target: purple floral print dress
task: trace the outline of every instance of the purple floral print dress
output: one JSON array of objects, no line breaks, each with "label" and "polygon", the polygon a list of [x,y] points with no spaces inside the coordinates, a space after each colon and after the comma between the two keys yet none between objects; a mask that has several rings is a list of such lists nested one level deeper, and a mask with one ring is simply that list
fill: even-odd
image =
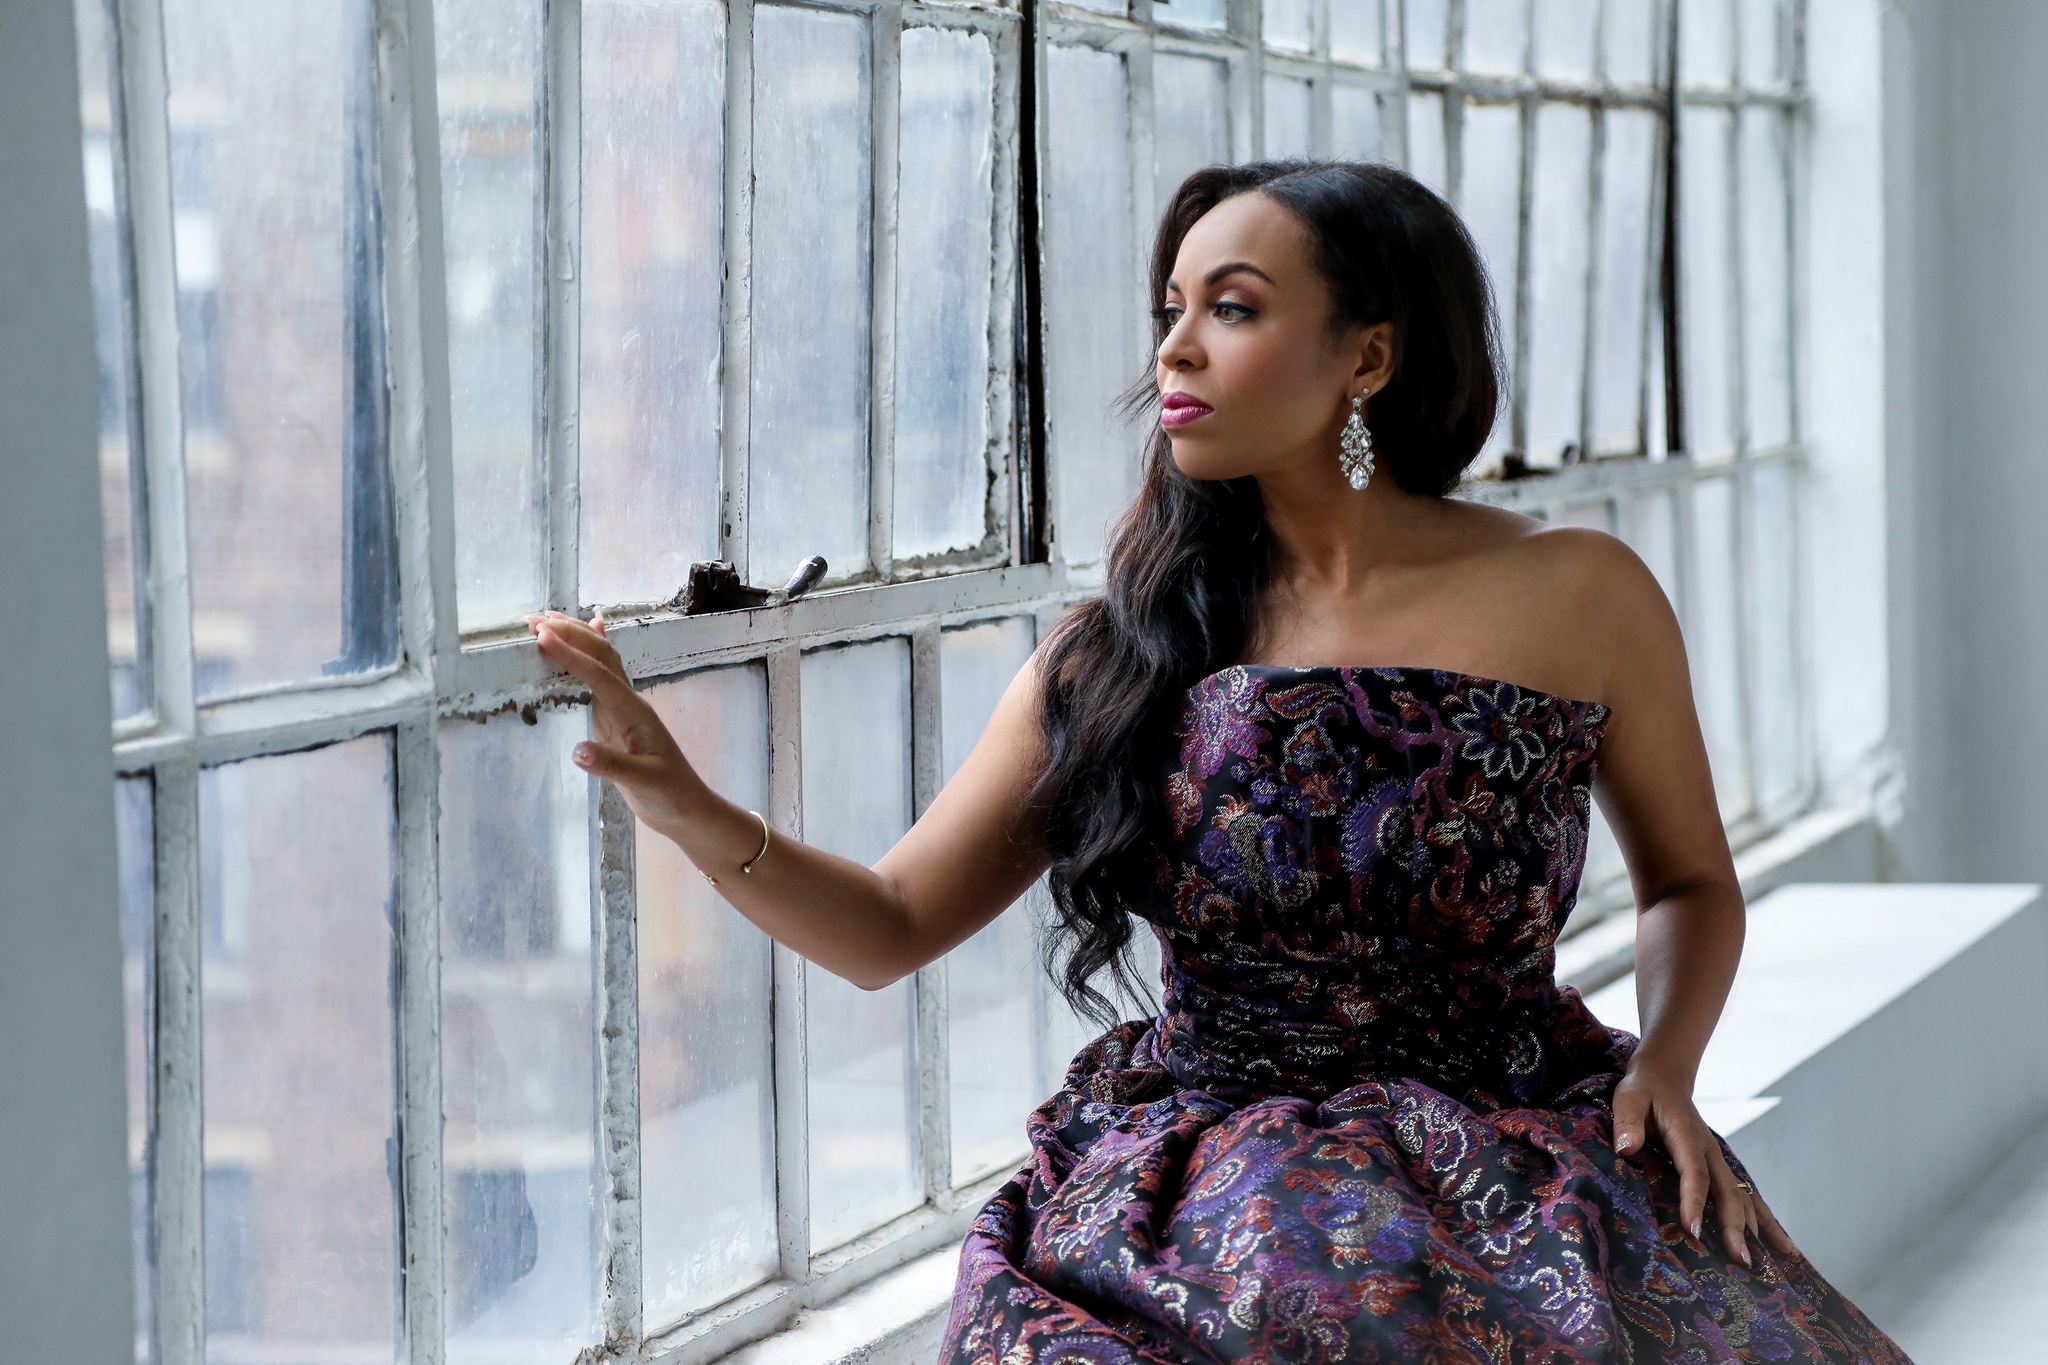
[{"label": "purple floral print dress", "polygon": [[1727,1258],[1710,1215],[1703,1246],[1682,1233],[1675,1171],[1655,1147],[1629,1160],[1614,1153],[1610,1100],[1637,1040],[1599,1024],[1572,988],[1555,985],[1553,943],[1576,899],[1605,708],[1479,677],[1421,669],[1236,666],[1202,679],[1187,695],[1150,900],[1134,907],[1163,945],[1163,1007],[1157,1019],[1123,1024],[1085,1048],[1028,1126],[1033,1156],[980,1213],[966,1240],[943,1355],[953,1365],[1079,1365],[1083,1362],[1542,1362],[1905,1362],[1905,1355],[1800,1257],[1778,1257],[1753,1242],[1753,1272]]}]

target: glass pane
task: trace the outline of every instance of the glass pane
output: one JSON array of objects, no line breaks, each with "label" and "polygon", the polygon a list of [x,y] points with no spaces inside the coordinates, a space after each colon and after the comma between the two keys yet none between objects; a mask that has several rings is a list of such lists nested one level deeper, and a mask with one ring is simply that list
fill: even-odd
[{"label": "glass pane", "polygon": [[1781,805],[1797,793],[1804,769],[1798,659],[1798,597],[1794,465],[1775,464],[1753,472],[1749,541],[1755,623],[1752,686],[1757,797],[1759,806],[1767,810]]},{"label": "glass pane", "polygon": [[1599,806],[1596,802],[1590,809],[1587,848],[1581,883],[1582,889],[1590,891],[1612,881],[1619,881],[1626,874],[1626,864],[1617,839]]},{"label": "glass pane", "polygon": [[1311,153],[1312,92],[1309,80],[1270,74],[1264,77],[1264,154],[1268,157],[1308,157]]},{"label": "glass pane", "polygon": [[898,257],[913,267],[897,271],[894,554],[904,558],[976,547],[993,529],[988,523],[990,481],[989,421],[989,325],[993,247],[993,55],[987,36],[958,29],[911,28],[902,33],[899,165]]},{"label": "glass pane", "polygon": [[1405,0],[1405,24],[1404,43],[1407,67],[1436,70],[1447,67],[1447,31],[1446,0]]},{"label": "glass pane", "polygon": [[867,566],[871,138],[867,20],[855,15],[765,6],[755,10],[754,86],[754,226],[749,503],[750,580],[780,586],[806,557],[822,554],[836,576],[857,573]]},{"label": "glass pane", "polygon": [[1734,37],[1732,0],[1680,0],[1681,24],[1679,35],[1681,72],[1685,86],[1728,86],[1733,80]]},{"label": "glass pane", "polygon": [[370,0],[323,0],[302,6],[254,9],[230,0],[167,0],[164,12],[194,627],[200,692],[207,695],[386,666],[398,653],[392,490],[387,462]]},{"label": "glass pane", "polygon": [[1789,188],[1785,154],[1786,115],[1774,108],[1753,107],[1742,110],[1740,128],[1745,402],[1748,407],[1748,442],[1750,449],[1767,449],[1792,440],[1793,360],[1791,346],[1788,200]]},{"label": "glass pane", "polygon": [[1614,503],[1604,500],[1577,503],[1565,508],[1557,518],[1557,524],[1598,530],[1610,534],[1616,532]]},{"label": "glass pane", "polygon": [[[812,1240],[815,1251],[829,1249],[921,1203],[923,1195],[918,1153],[919,1112],[915,1075],[913,978],[907,978],[879,991],[866,992],[812,964],[806,971]],[[895,639],[807,653],[802,662],[804,832],[806,842],[870,865],[890,849],[911,824],[910,713],[910,654],[907,640]]]},{"label": "glass pane", "polygon": [[134,468],[141,455],[133,433],[132,283],[127,262],[128,217],[121,172],[122,140],[112,96],[112,71],[107,12],[100,0],[82,0],[75,6],[79,50],[83,153],[100,398],[98,458],[103,522],[103,553],[113,714],[117,720],[147,710],[152,694],[148,649],[146,554],[138,552],[147,542],[140,483]]},{"label": "glass pane", "polygon": [[1594,77],[1596,33],[1599,0],[1537,0],[1543,10],[1536,30],[1536,61],[1538,72],[1544,76],[1577,81],[1589,81]]},{"label": "glass pane", "polygon": [[689,563],[719,555],[721,300],[722,295],[724,6],[713,0],[585,0],[582,9],[582,261],[578,435],[580,467],[579,595],[585,604],[665,600],[686,581]]},{"label": "glass pane", "polygon": [[[1171,0],[1171,4],[1155,11],[1155,22],[1185,28],[1208,30],[1223,30],[1228,23],[1224,0]],[[1111,12],[1122,13],[1122,6],[1112,5]]]},{"label": "glass pane", "polygon": [[128,778],[115,783],[119,931],[122,953],[132,1263],[136,1329],[135,1360],[144,1365],[154,1358],[153,1144],[155,1127],[154,1091],[156,998],[154,972],[154,847],[152,787],[147,778]]},{"label": "glass pane", "polygon": [[1358,161],[1382,161],[1378,96],[1372,90],[1338,83],[1332,87],[1332,151],[1337,158]]},{"label": "glass pane", "polygon": [[569,752],[588,732],[587,712],[543,712],[533,727],[508,714],[482,724],[459,720],[440,725],[440,887],[442,906],[442,1017],[447,1356],[452,1365],[555,1365],[597,1339],[600,1174],[596,1160],[589,778],[569,761]]},{"label": "glass pane", "polygon": [[1742,0],[1740,19],[1742,27],[1741,42],[1741,76],[1744,85],[1765,86],[1780,84],[1785,78],[1789,35],[1786,30],[1786,14],[1783,0]]},{"label": "glass pane", "polygon": [[1743,736],[1737,593],[1740,564],[1736,554],[1734,487],[1727,477],[1701,481],[1693,490],[1693,550],[1691,568],[1695,612],[1685,624],[1696,699],[1723,817],[1732,819],[1750,810],[1748,765]]},{"label": "glass pane", "polygon": [[1205,166],[1230,163],[1227,65],[1220,60],[1159,53],[1153,60],[1154,102],[1155,211],[1162,214],[1186,175]]},{"label": "glass pane", "polygon": [[1527,415],[1528,459],[1533,466],[1561,464],[1565,447],[1580,444],[1589,256],[1588,232],[1591,161],[1591,113],[1580,106],[1546,102],[1539,107],[1531,234],[1530,348]]},{"label": "glass pane", "polygon": [[[773,1277],[779,1264],[776,1230],[772,1026],[772,946],[767,937],[732,910],[669,840],[642,827],[635,838],[639,960],[644,1294],[651,1329]],[[752,810],[768,809],[766,672],[752,665],[704,672],[649,689],[646,695],[705,780],[724,796]]]},{"label": "glass pane", "polygon": [[1620,0],[1607,4],[1605,19],[1606,75],[1609,81],[1627,84],[1650,84],[1657,67],[1655,55],[1658,46],[1656,16],[1659,6],[1637,0]]},{"label": "glass pane", "polygon": [[1419,93],[1410,95],[1407,114],[1407,172],[1439,195],[1449,197],[1443,101],[1441,95],[1434,93]]},{"label": "glass pane", "polygon": [[1266,0],[1261,9],[1263,42],[1270,47],[1308,53],[1313,47],[1311,0]]},{"label": "glass pane", "polygon": [[[1480,250],[1488,272],[1510,370],[1508,378],[1510,391],[1521,383],[1521,376],[1514,373],[1512,350],[1516,333],[1516,294],[1519,265],[1521,110],[1513,105],[1471,105],[1465,111],[1460,210]],[[1478,462],[1482,467],[1491,463],[1508,445],[1511,435],[1506,403]]]},{"label": "glass pane", "polygon": [[1117,410],[1121,392],[1147,361],[1135,321],[1144,314],[1132,220],[1127,75],[1121,56],[1085,47],[1052,46],[1048,51],[1045,109],[1049,127],[1046,188],[1045,276],[1051,503],[1059,554],[1069,564],[1092,563],[1102,555],[1105,529],[1135,488],[1137,435]]},{"label": "glass pane", "polygon": [[[1044,1097],[1039,1088],[1035,1004],[1038,969],[1029,898],[1020,900],[948,956],[949,1071],[951,1084],[952,1170],[955,1185],[966,1183],[1017,1158],[1025,1149],[1024,1117]],[[1030,619],[1018,617],[945,632],[941,650],[943,766],[948,781],[979,739],[996,704],[1032,651],[1033,633]]]},{"label": "glass pane", "polygon": [[1642,495],[1623,506],[1619,534],[1652,572],[1675,612],[1679,603],[1676,569],[1677,564],[1675,507],[1672,495],[1666,492],[1654,492]]},{"label": "glass pane", "polygon": [[[1593,388],[1591,398],[1591,438],[1598,453],[1643,451],[1642,398],[1646,325],[1649,321],[1651,206],[1656,169],[1658,118],[1648,111],[1614,109],[1606,112],[1599,250],[1593,317]],[[1661,375],[1652,378],[1661,388]]]},{"label": "glass pane", "polygon": [[1119,16],[1126,16],[1127,9],[1126,0],[1073,0],[1075,7]]},{"label": "glass pane", "polygon": [[1382,63],[1382,0],[1331,0],[1329,12],[1331,55],[1337,61],[1372,66]]},{"label": "glass pane", "polygon": [[1528,44],[1528,0],[1466,0],[1464,68],[1471,71],[1500,74],[1516,74],[1525,70]]},{"label": "glass pane", "polygon": [[435,33],[447,287],[459,622],[468,629],[515,619],[543,603],[545,527],[535,433],[538,330],[536,212],[539,178],[536,140],[541,12],[538,0],[436,0]]},{"label": "glass pane", "polygon": [[200,782],[204,1151],[205,1351],[212,1361],[393,1360],[398,1292],[394,1080],[393,800],[388,739],[380,735],[326,748],[202,771]]},{"label": "glass pane", "polygon": [[1730,263],[1728,157],[1731,113],[1718,108],[1688,108],[1683,115],[1682,187],[1685,344],[1685,419],[1690,453],[1697,459],[1714,460],[1731,456],[1735,443]]}]

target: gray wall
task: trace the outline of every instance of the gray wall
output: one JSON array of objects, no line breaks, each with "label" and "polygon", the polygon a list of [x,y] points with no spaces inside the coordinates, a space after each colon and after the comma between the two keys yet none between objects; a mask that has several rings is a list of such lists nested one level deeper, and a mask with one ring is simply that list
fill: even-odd
[{"label": "gray wall", "polygon": [[96,452],[98,425],[72,13],[69,0],[8,0],[0,6],[0,432],[0,579],[9,609],[0,650],[0,712],[9,727],[0,756],[0,1317],[0,1358],[104,1365],[133,1360],[119,953]]}]

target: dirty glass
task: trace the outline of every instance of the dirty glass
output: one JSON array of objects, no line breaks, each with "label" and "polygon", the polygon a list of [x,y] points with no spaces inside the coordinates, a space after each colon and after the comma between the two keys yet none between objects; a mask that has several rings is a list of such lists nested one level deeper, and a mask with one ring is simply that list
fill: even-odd
[{"label": "dirty glass", "polygon": [[1589,251],[1587,234],[1591,188],[1592,115],[1579,105],[1545,102],[1538,109],[1531,227],[1529,376],[1527,386],[1527,456],[1532,465],[1549,466],[1561,463],[1565,447],[1580,444]]},{"label": "dirty glass", "polygon": [[1656,70],[1656,50],[1659,44],[1658,6],[1633,0],[1606,5],[1604,41],[1607,80],[1618,83],[1642,85],[1650,83]]},{"label": "dirty glass", "polygon": [[1310,81],[1285,75],[1267,74],[1263,81],[1264,113],[1264,152],[1267,157],[1308,157],[1311,153],[1312,92]]},{"label": "dirty glass", "polygon": [[205,1308],[205,1354],[212,1361],[348,1360],[366,1365],[393,1360],[397,1293],[395,1061],[391,745],[378,735],[326,748],[205,770],[200,774]]},{"label": "dirty glass", "polygon": [[1728,458],[1735,449],[1733,303],[1730,270],[1728,150],[1732,115],[1725,109],[1693,107],[1684,111],[1682,129],[1682,256],[1685,332],[1685,413],[1688,452],[1703,462]]},{"label": "dirty glass", "polygon": [[1785,79],[1790,42],[1787,11],[1784,0],[1741,0],[1741,80],[1747,87],[1780,85]]},{"label": "dirty glass", "polygon": [[[648,1324],[654,1328],[771,1278],[777,1271],[772,1040],[772,947],[768,937],[737,913],[670,840],[642,825],[635,836],[635,877],[639,955],[640,1080],[644,1297]],[[702,672],[647,689],[646,696],[700,775],[716,792],[750,810],[769,810],[766,671],[757,664]]]},{"label": "dirty glass", "polygon": [[153,1145],[156,1121],[154,1074],[156,1069],[155,1032],[156,1011],[153,784],[149,778],[122,778],[115,782],[119,938],[122,952],[123,1024],[127,1105],[127,1155],[130,1195],[130,1224],[136,1335],[136,1365],[145,1365],[154,1358],[155,1270]]},{"label": "dirty glass", "polygon": [[1337,61],[1377,67],[1382,62],[1382,0],[1331,0],[1329,12],[1331,56]]},{"label": "dirty glass", "polygon": [[[1646,110],[1610,110],[1604,115],[1603,184],[1593,310],[1591,437],[1596,452],[1635,452],[1644,449],[1642,398],[1645,334],[1649,308],[1651,223],[1650,212],[1658,129],[1657,116]],[[1662,375],[1653,375],[1652,379],[1661,389]]]},{"label": "dirty glass", "polygon": [[1135,485],[1139,431],[1117,410],[1121,392],[1148,362],[1138,320],[1151,305],[1142,303],[1129,190],[1131,179],[1126,70],[1121,56],[1084,47],[1052,46],[1046,56],[1047,121],[1045,245],[1046,379],[1053,523],[1061,554],[1070,565],[1100,560],[1107,524],[1120,511]]},{"label": "dirty glass", "polygon": [[724,193],[724,6],[713,0],[586,0],[582,7],[582,260],[578,440],[580,455],[579,595],[584,603],[648,602],[666,599],[685,583],[690,562],[718,558],[722,412],[720,387]]},{"label": "dirty glass", "polygon": [[[918,1205],[923,1199],[918,1147],[919,1113],[914,1042],[915,995],[912,977],[869,993],[813,964],[806,965],[811,1224],[813,1249],[826,1250]],[[894,638],[806,653],[801,665],[805,842],[870,865],[890,849],[912,822],[909,641]]]},{"label": "dirty glass", "polygon": [[1688,87],[1702,86],[1725,87],[1733,82],[1735,57],[1732,0],[1678,0],[1680,8],[1679,54],[1682,83]]},{"label": "dirty glass", "polygon": [[1155,22],[1183,28],[1205,30],[1223,30],[1227,20],[1225,0],[1171,0],[1170,6],[1162,1],[1161,6],[1154,11]]},{"label": "dirty glass", "polygon": [[1440,195],[1448,197],[1449,191],[1446,152],[1443,96],[1433,92],[1410,94],[1407,111],[1407,159],[1405,168],[1409,174]]},{"label": "dirty glass", "polygon": [[454,1365],[555,1365],[597,1339],[599,1175],[594,1136],[596,1087],[590,882],[590,779],[568,759],[571,748],[588,734],[587,712],[541,712],[531,726],[512,713],[482,723],[453,719],[440,725],[441,1016],[447,1359]]},{"label": "dirty glass", "polygon": [[[1517,105],[1473,105],[1465,108],[1462,164],[1458,206],[1478,247],[1490,281],[1511,388],[1521,385],[1524,377],[1513,372],[1513,349],[1517,324],[1516,291],[1519,267],[1521,111]],[[1479,460],[1483,466],[1508,447],[1510,436],[1505,396],[1501,415]]]},{"label": "dirty glass", "polygon": [[1382,161],[1379,96],[1369,88],[1339,83],[1332,87],[1332,151],[1337,158],[1358,161]]},{"label": "dirty glass", "polygon": [[[1594,76],[1599,0],[1536,0],[1541,8],[1535,35],[1535,60],[1537,72],[1544,77],[1590,83]],[[1648,4],[1638,4],[1639,8],[1648,9]]]},{"label": "dirty glass", "polygon": [[1312,0],[1264,0],[1261,9],[1262,36],[1265,46],[1305,53],[1313,47],[1313,15]]},{"label": "dirty glass", "polygon": [[1466,0],[1464,20],[1464,69],[1477,73],[1507,75],[1524,71],[1528,44],[1528,0]]},{"label": "dirty glass", "polygon": [[1153,59],[1155,212],[1161,214],[1186,176],[1202,167],[1230,162],[1228,68],[1222,60],[1160,52]]},{"label": "dirty glass", "polygon": [[537,207],[540,188],[538,128],[543,10],[540,0],[436,0],[434,18],[446,285],[458,620],[468,629],[514,620],[543,603],[545,527],[536,421],[539,332]]},{"label": "dirty glass", "polygon": [[1439,71],[1447,67],[1447,0],[1405,0],[1405,54],[1407,67]]},{"label": "dirty glass", "polygon": [[251,7],[232,0],[167,0],[163,7],[194,640],[202,695],[377,669],[397,659],[396,564],[387,444],[370,0],[315,0],[289,8]]},{"label": "dirty glass", "polygon": [[1793,437],[1793,358],[1791,342],[1789,197],[1786,158],[1786,115],[1776,107],[1747,107],[1740,113],[1741,260],[1742,264],[1744,391],[1749,449],[1767,449],[1788,443]]},{"label": "dirty glass", "polygon": [[994,247],[994,56],[987,36],[957,29],[912,27],[902,34],[897,247],[893,528],[895,556],[909,558],[974,548],[987,536],[991,486],[989,334]]},{"label": "dirty glass", "polygon": [[1798,657],[1796,465],[1775,463],[1751,472],[1748,545],[1754,627],[1750,685],[1754,702],[1755,762],[1758,805],[1766,811],[1780,808],[1798,793],[1804,771],[1804,756],[1799,714],[1800,686]]},{"label": "dirty glass", "polygon": [[868,565],[870,204],[871,162],[868,20],[864,16],[764,5],[754,11],[754,231],[752,269],[752,394],[749,478],[749,574],[756,583],[780,586],[803,559],[822,554],[836,577],[857,573]]},{"label": "dirty glass", "polygon": [[[1028,897],[1021,900],[947,956],[952,1173],[955,1184],[964,1184],[1009,1162],[1024,1150],[1024,1116],[1045,1097],[1039,1090],[1035,987],[1039,972]],[[981,735],[996,704],[1033,649],[1031,619],[1012,617],[945,632],[941,650],[943,772],[949,781]]]},{"label": "dirty glass", "polygon": [[1744,729],[1738,600],[1740,564],[1736,534],[1735,486],[1729,477],[1703,479],[1692,489],[1693,551],[1689,580],[1693,590],[1692,608],[1685,625],[1696,699],[1723,819],[1733,819],[1750,811],[1750,776]]}]

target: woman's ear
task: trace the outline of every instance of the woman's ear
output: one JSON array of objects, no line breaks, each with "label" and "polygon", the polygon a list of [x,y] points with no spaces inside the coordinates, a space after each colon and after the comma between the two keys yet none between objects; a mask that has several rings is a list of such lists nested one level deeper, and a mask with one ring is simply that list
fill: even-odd
[{"label": "woman's ear", "polygon": [[1395,367],[1394,325],[1391,321],[1371,324],[1359,330],[1358,362],[1354,375],[1355,379],[1374,392],[1383,389],[1390,380]]}]

